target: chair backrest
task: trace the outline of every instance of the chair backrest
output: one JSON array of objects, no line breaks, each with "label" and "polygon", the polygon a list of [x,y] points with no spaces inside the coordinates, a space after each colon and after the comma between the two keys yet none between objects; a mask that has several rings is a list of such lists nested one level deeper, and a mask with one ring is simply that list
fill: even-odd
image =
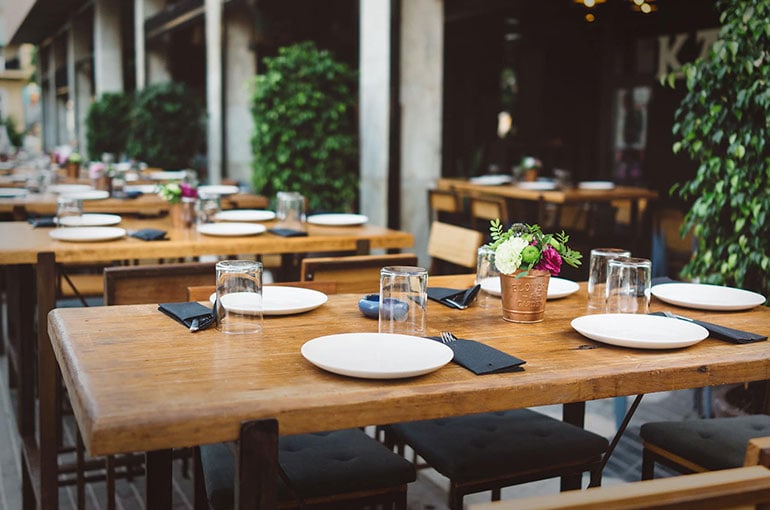
[{"label": "chair backrest", "polygon": [[370,255],[362,255],[338,257],[304,258],[301,264],[301,281],[332,281],[336,282],[338,293],[349,293],[356,292],[373,293],[379,291],[380,270],[384,267],[401,265],[408,266],[415,266],[419,263],[415,254],[404,253],[402,254]]},{"label": "chair backrest", "polygon": [[483,196],[471,196],[469,199],[469,207],[472,227],[480,231],[487,232],[490,220],[495,219],[499,219],[504,226],[507,226],[509,222],[508,205],[505,197]]},{"label": "chair backrest", "polygon": [[[476,270],[478,248],[483,244],[484,237],[480,231],[440,222],[432,222],[427,250],[432,259],[430,274],[457,272],[457,268],[463,269],[467,272]],[[448,263],[442,266],[441,262]]]},{"label": "chair backrest", "polygon": [[104,305],[113,305],[177,302],[187,301],[187,287],[195,285],[210,285],[215,282],[216,266],[215,262],[206,263],[185,263],[130,266],[116,266],[105,268],[104,273]]},{"label": "chair backrest", "polygon": [[[303,282],[300,281],[296,282],[277,282],[266,285],[272,285],[305,288],[319,291],[328,294],[333,294],[337,293],[337,286],[336,282],[330,281],[309,281]],[[191,286],[187,288],[187,301],[208,301],[212,293],[215,293],[216,285],[204,285],[202,286]]]},{"label": "chair backrest", "polygon": [[452,190],[434,189],[427,189],[428,196],[429,222],[438,221],[446,221],[455,224],[460,224],[464,223],[465,217],[462,198],[458,193]]}]

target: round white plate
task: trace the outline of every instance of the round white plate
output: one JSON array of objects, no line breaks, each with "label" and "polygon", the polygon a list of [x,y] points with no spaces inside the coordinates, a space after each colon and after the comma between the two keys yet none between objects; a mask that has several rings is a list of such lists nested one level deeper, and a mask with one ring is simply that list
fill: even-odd
[{"label": "round white plate", "polygon": [[522,189],[529,190],[539,190],[537,191],[553,190],[557,187],[555,182],[549,181],[524,181],[516,184],[516,186]]},{"label": "round white plate", "polygon": [[90,190],[77,191],[69,192],[64,192],[60,194],[63,196],[84,200],[99,200],[109,198],[110,195],[108,191],[104,190],[95,190]]},{"label": "round white plate", "polygon": [[[549,280],[547,295],[547,299],[557,299],[565,297],[574,293],[579,289],[579,285],[573,281],[552,276]],[[481,289],[492,295],[497,296],[501,296],[501,284],[499,276],[485,279],[481,283]]]},{"label": "round white plate", "polygon": [[119,239],[126,236],[126,230],[118,227],[67,227],[63,228],[57,228],[49,232],[49,235],[56,240],[75,242],[86,242],[105,241]]},{"label": "round white plate", "polygon": [[481,175],[483,176],[471,177],[469,180],[469,182],[480,185],[493,186],[501,185],[511,183],[513,179],[513,177],[509,175]]},{"label": "round white plate", "polygon": [[56,185],[52,185],[48,186],[47,191],[51,193],[62,194],[66,193],[67,194],[92,190],[94,189],[92,186],[84,184],[60,184]]},{"label": "round white plate", "polygon": [[186,174],[185,171],[158,171],[154,172],[150,172],[148,177],[153,180],[180,180],[184,179]]},{"label": "round white plate", "polygon": [[28,190],[24,188],[0,188],[0,198],[14,198],[21,197],[25,196],[29,194]]},{"label": "round white plate", "polygon": [[[267,316],[288,315],[301,313],[315,309],[327,302],[328,296],[321,292],[310,289],[273,285],[263,287],[263,314]],[[209,300],[213,305],[216,299],[216,293],[212,293]]]},{"label": "round white plate", "polygon": [[261,234],[266,231],[266,227],[260,224],[246,223],[227,222],[225,223],[211,223],[198,225],[197,229],[201,234],[215,236],[248,236]]},{"label": "round white plate", "polygon": [[763,295],[754,292],[736,288],[705,284],[683,283],[666,283],[653,286],[650,291],[655,297],[665,302],[679,306],[707,310],[735,311],[749,309],[764,303],[766,299]]},{"label": "round white plate", "polygon": [[[258,294],[251,292],[233,292],[222,297],[221,306],[233,312],[248,315],[255,313],[259,308],[259,301],[260,297]],[[216,292],[210,296],[211,303],[214,304],[216,296]],[[264,301],[264,296],[262,298]]]},{"label": "round white plate", "polygon": [[58,221],[61,226],[72,227],[82,227],[105,226],[109,226],[119,224],[122,219],[120,215],[104,214],[84,214],[80,216],[69,216],[62,218]]},{"label": "round white plate", "polygon": [[319,337],[306,342],[301,349],[302,356],[318,367],[337,374],[370,379],[389,379],[418,376],[437,370],[453,359],[453,352],[448,346],[436,341],[414,336],[382,333],[347,333]]},{"label": "round white plate", "polygon": [[318,214],[307,217],[307,222],[315,225],[332,226],[349,226],[365,224],[368,220],[368,216],[357,214],[333,213],[327,214]]},{"label": "round white plate", "polygon": [[135,192],[140,192],[144,194],[152,194],[157,192],[157,186],[153,184],[137,184],[135,185],[125,185],[123,189],[126,193]]},{"label": "round white plate", "polygon": [[237,186],[229,185],[204,185],[198,187],[198,193],[225,196],[235,194],[240,191]]},{"label": "round white plate", "polygon": [[578,189],[591,190],[607,190],[614,189],[615,185],[612,181],[583,181],[578,184]]},{"label": "round white plate", "polygon": [[216,213],[215,218],[218,221],[250,222],[251,221],[266,221],[273,220],[276,216],[273,211],[265,210],[227,210]]},{"label": "round white plate", "polygon": [[646,349],[669,349],[687,347],[697,343],[708,337],[708,331],[699,325],[682,320],[665,317],[641,314],[597,314],[583,316],[573,319],[571,323],[572,327],[581,334],[591,339],[617,346]]}]

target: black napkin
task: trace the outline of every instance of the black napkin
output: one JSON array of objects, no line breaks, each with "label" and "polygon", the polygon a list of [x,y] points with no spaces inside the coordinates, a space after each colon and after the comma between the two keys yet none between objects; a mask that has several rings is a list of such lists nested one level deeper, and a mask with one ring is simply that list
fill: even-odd
[{"label": "black napkin", "polygon": [[[697,324],[705,328],[711,337],[727,341],[738,344],[743,344],[763,341],[767,340],[767,336],[731,328],[711,323],[693,319],[677,316],[677,318]],[[653,312],[652,315],[666,316],[661,312]]]},{"label": "black napkin", "polygon": [[207,328],[215,323],[215,317],[212,310],[203,305],[198,302],[178,302],[176,303],[167,303],[159,304],[158,309],[165,314],[183,324],[193,332]]},{"label": "black napkin", "polygon": [[44,216],[33,218],[28,218],[28,222],[35,228],[42,227],[56,227],[57,225],[54,217]]},{"label": "black napkin", "polygon": [[452,308],[462,309],[470,305],[477,295],[481,285],[475,285],[468,289],[456,289],[437,287],[428,287],[427,292],[428,298],[441,303]]},{"label": "black napkin", "polygon": [[272,228],[267,230],[276,235],[284,237],[293,237],[308,236],[307,232],[299,230],[292,229],[286,228]]},{"label": "black napkin", "polygon": [[143,195],[143,192],[139,191],[121,191],[113,193],[113,198],[126,199],[135,199]]},{"label": "black napkin", "polygon": [[166,237],[166,231],[161,230],[157,229],[145,228],[147,229],[141,229],[136,231],[132,231],[129,235],[136,238],[146,241],[169,240]]},{"label": "black napkin", "polygon": [[[524,371],[523,365],[525,361],[482,343],[473,340],[463,339],[456,340],[445,344],[452,349],[454,353],[453,361],[478,375],[515,372]],[[434,340],[441,342],[440,337],[428,337]]]}]

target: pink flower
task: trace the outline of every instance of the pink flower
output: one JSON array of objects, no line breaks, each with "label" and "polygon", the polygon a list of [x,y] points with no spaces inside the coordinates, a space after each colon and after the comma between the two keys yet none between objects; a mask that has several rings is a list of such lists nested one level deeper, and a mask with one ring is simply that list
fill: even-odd
[{"label": "pink flower", "polygon": [[197,189],[189,184],[183,182],[179,184],[181,191],[181,196],[187,198],[197,198]]},{"label": "pink flower", "polygon": [[540,261],[534,266],[534,269],[541,270],[545,270],[550,271],[551,275],[556,276],[560,273],[560,269],[562,264],[562,258],[555,248],[549,244],[543,249]]}]

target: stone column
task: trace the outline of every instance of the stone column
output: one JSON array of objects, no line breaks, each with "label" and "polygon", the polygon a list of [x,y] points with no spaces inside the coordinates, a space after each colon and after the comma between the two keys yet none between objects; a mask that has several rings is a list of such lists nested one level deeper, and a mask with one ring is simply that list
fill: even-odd
[{"label": "stone column", "polygon": [[116,92],[123,91],[122,48],[121,41],[120,2],[109,0],[95,0],[94,5],[94,76],[96,97],[100,96],[104,92]]},{"label": "stone column", "polygon": [[208,179],[211,184],[217,184],[221,181],[222,173],[222,144],[223,134],[222,111],[222,6],[221,0],[205,0],[205,28],[206,50],[206,103],[208,126],[207,134],[208,148]]},{"label": "stone column", "polygon": [[42,146],[44,151],[51,152],[57,144],[57,131],[56,98],[53,43],[53,40],[47,44],[39,46],[39,51],[41,90],[42,135]]},{"label": "stone column", "polygon": [[73,102],[73,109],[75,133],[78,145],[78,150],[84,157],[88,157],[87,150],[87,130],[85,122],[89,107],[92,100],[91,94],[92,86],[88,62],[84,60],[90,57],[89,40],[91,36],[91,27],[82,14],[75,14],[71,21],[71,30],[69,36],[69,44],[68,59],[73,62],[71,73],[68,77],[70,98]]},{"label": "stone column", "polygon": [[136,87],[139,91],[149,84],[165,82],[171,80],[167,65],[167,59],[164,48],[150,47],[146,44],[146,36],[144,28],[145,21],[159,12],[164,8],[164,0],[135,0],[134,9],[135,47]]}]

